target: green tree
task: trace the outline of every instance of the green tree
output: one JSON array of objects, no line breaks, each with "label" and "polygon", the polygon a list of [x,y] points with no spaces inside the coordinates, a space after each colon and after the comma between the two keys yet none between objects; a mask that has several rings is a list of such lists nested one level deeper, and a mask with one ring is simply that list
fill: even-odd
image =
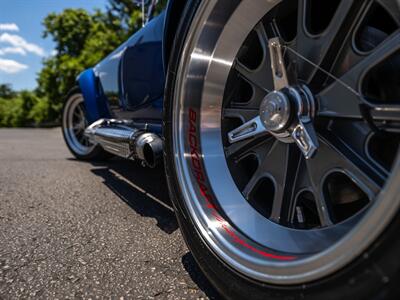
[{"label": "green tree", "polygon": [[43,22],[45,29],[43,37],[51,37],[56,45],[56,55],[45,60],[43,68],[39,74],[38,79],[38,92],[40,96],[45,96],[52,100],[55,105],[62,103],[62,100],[67,91],[74,85],[75,77],[88,65],[80,60],[80,56],[91,33],[93,25],[93,17],[84,10],[78,9],[68,9],[59,14],[52,13],[45,18]]},{"label": "green tree", "polygon": [[142,23],[141,14],[135,21],[139,21],[138,24],[133,24],[132,16],[137,15],[138,11],[140,14],[140,9],[133,1],[129,0],[109,0],[106,8],[107,14],[106,12],[108,22],[115,25],[119,28],[113,28],[119,30],[123,32],[124,34],[128,35],[134,32],[140,28]]},{"label": "green tree", "polygon": [[[14,98],[12,98],[5,100],[0,98],[0,127],[18,127],[41,123],[48,120],[39,116],[41,116],[48,113],[46,111],[40,112],[34,108],[40,103],[42,108],[44,107],[42,103],[44,100],[38,98],[35,92],[27,91],[22,91],[15,94]],[[36,111],[34,113],[31,111]]]},{"label": "green tree", "polygon": [[15,97],[16,95],[15,91],[12,88],[10,84],[0,84],[0,98],[5,99],[11,99]]},{"label": "green tree", "polygon": [[62,55],[67,54],[73,57],[79,56],[86,41],[90,33],[91,33],[93,20],[91,15],[83,9],[66,9],[60,14],[51,13],[44,19],[43,24],[45,28],[43,35],[44,38],[51,36],[56,45],[56,48],[58,55]]},{"label": "green tree", "polygon": [[[141,6],[136,4],[135,4],[133,0],[108,0],[109,4],[107,6],[107,15],[109,20],[119,20],[121,28],[129,35],[135,32],[142,27],[143,22],[142,21]],[[155,10],[155,15],[159,14],[166,5],[169,0],[159,0]]]}]

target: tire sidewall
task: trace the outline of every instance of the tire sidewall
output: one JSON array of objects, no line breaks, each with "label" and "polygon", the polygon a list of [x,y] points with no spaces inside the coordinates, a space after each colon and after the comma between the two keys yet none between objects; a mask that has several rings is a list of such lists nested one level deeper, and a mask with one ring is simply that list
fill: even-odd
[{"label": "tire sidewall", "polygon": [[81,91],[79,87],[75,87],[70,90],[70,91],[65,98],[65,99],[62,111],[62,127],[61,129],[64,141],[67,146],[69,150],[77,159],[82,160],[101,160],[106,159],[111,156],[111,155],[104,151],[100,145],[95,146],[90,152],[84,155],[78,153],[74,151],[74,150],[70,145],[66,136],[64,125],[65,123],[64,117],[65,119],[65,112],[68,107],[69,103],[74,97],[78,95],[82,95]]},{"label": "tire sidewall", "polygon": [[400,221],[396,217],[382,235],[360,256],[344,268],[330,276],[308,284],[288,286],[281,286],[265,284],[243,276],[231,268],[216,256],[202,237],[199,230],[195,225],[183,198],[183,194],[180,188],[174,161],[174,154],[172,124],[172,116],[174,93],[177,73],[182,51],[191,22],[196,13],[200,0],[196,0],[187,2],[175,39],[172,52],[168,66],[164,106],[164,163],[166,170],[166,175],[170,193],[182,233],[189,248],[200,267],[211,282],[224,297],[232,299],[243,299],[247,298],[258,299],[355,299],[392,299],[399,295],[399,288],[396,283],[400,278],[399,274],[400,266],[400,241],[397,235],[400,225]]}]

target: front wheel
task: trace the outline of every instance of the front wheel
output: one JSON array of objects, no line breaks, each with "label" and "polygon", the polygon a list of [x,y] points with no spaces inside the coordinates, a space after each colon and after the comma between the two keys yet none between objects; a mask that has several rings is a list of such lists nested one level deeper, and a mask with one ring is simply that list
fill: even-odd
[{"label": "front wheel", "polygon": [[86,110],[83,96],[78,88],[74,88],[68,95],[63,108],[62,117],[62,133],[67,146],[70,151],[77,159],[84,160],[103,160],[111,157],[111,154],[107,153],[101,146],[92,144],[84,134],[85,129],[89,125],[86,118]]},{"label": "front wheel", "polygon": [[[164,118],[166,171],[169,187],[183,235],[196,260],[208,278],[225,297],[243,299],[389,299],[397,297],[400,268],[399,251],[400,165],[397,154],[400,138],[400,18],[400,7],[396,1],[326,1],[300,0],[243,1],[218,0],[214,1],[189,1],[177,34],[168,73]],[[281,40],[282,59],[271,68],[271,60],[277,53],[270,53],[271,41]],[[279,89],[276,81],[282,81],[282,72],[276,72],[282,62],[290,84]],[[314,153],[308,154],[309,140],[313,141]]]}]

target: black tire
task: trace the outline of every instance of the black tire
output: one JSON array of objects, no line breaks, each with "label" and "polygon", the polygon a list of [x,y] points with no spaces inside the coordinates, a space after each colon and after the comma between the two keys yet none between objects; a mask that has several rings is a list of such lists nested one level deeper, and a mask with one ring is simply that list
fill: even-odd
[{"label": "black tire", "polygon": [[74,87],[68,94],[64,103],[62,114],[62,132],[64,140],[69,150],[77,159],[87,161],[99,161],[106,160],[114,156],[107,152],[99,145],[91,146],[86,149],[85,145],[79,145],[79,141],[76,141],[76,138],[71,136],[75,134],[68,129],[68,122],[67,118],[69,111],[72,102],[81,99],[77,101],[83,101],[83,96],[79,87]]},{"label": "black tire", "polygon": [[[330,275],[308,283],[295,285],[274,285],[252,279],[238,272],[231,267],[213,251],[196,225],[184,199],[184,193],[180,185],[177,169],[174,159],[176,155],[174,148],[173,117],[175,87],[181,55],[187,39],[187,34],[201,1],[188,1],[179,26],[169,64],[164,106],[164,159],[167,178],[170,194],[182,233],[187,244],[195,259],[206,276],[224,298],[233,299],[385,299],[398,299],[400,292],[399,282],[400,278],[400,241],[398,234],[400,227],[400,219],[396,216],[383,233],[361,254],[343,268]],[[397,164],[394,170],[397,183],[400,178]],[[384,197],[394,198],[400,196],[391,192]]]}]

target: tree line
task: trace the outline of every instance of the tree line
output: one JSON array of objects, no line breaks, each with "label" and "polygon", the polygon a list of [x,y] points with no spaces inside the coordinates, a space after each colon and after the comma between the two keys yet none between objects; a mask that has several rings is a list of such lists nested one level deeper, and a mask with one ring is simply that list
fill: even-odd
[{"label": "tree line", "polygon": [[[47,58],[43,61],[43,67],[37,76],[37,88],[32,91],[15,92],[9,84],[0,84],[0,127],[40,126],[44,124],[57,124],[60,120],[60,115],[66,94],[75,84],[76,76],[85,69],[93,66],[111,52],[134,33],[142,27],[142,19],[141,8],[135,5],[132,0],[108,0],[105,11],[95,10],[92,14],[82,9],[67,9],[58,14],[54,13],[49,14],[43,21],[43,38],[51,38],[55,43],[55,55]],[[165,5],[167,0],[159,2],[156,12],[160,12]]]}]

